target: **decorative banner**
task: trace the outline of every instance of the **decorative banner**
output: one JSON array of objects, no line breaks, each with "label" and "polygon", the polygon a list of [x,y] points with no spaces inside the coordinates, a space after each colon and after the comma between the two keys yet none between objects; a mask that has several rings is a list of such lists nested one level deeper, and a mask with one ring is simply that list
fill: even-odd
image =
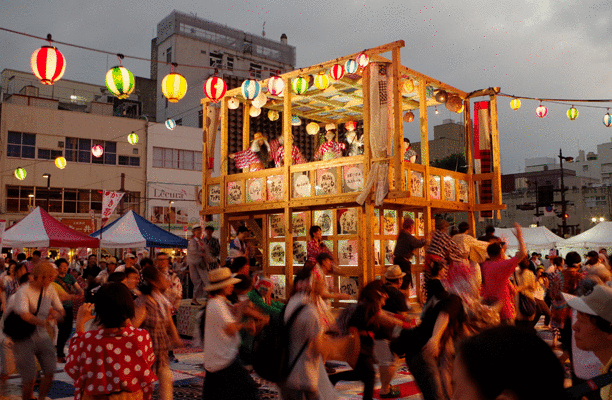
[{"label": "decorative banner", "polygon": [[460,202],[467,203],[468,201],[468,186],[467,182],[463,180],[459,180],[458,183],[458,190],[459,194],[458,199]]},{"label": "decorative banner", "polygon": [[262,202],[264,199],[264,178],[252,178],[247,180],[247,203],[258,202]]},{"label": "decorative banner", "polygon": [[104,192],[102,204],[102,213],[101,217],[102,223],[102,228],[108,220],[119,203],[125,192],[105,191]]},{"label": "decorative banner", "polygon": [[340,235],[347,234],[357,234],[357,228],[358,222],[357,213],[357,209],[353,208],[348,209],[342,209],[338,210],[338,225],[339,223],[338,231]]},{"label": "decorative banner", "polygon": [[418,213],[418,218],[414,221],[417,222],[417,232],[418,236],[424,236],[425,234],[424,222],[423,213]]},{"label": "decorative banner", "polygon": [[293,243],[293,261],[294,265],[302,265],[305,263],[307,254],[306,250],[307,246],[307,242],[303,241],[296,241],[294,242]]},{"label": "decorative banner", "polygon": [[438,200],[441,199],[441,178],[438,176],[430,176],[429,182],[430,198],[430,199],[434,200]]},{"label": "decorative banner", "polygon": [[269,216],[270,238],[285,237],[284,218],[284,214],[273,214]]},{"label": "decorative banner", "polygon": [[395,240],[388,240],[386,241],[385,252],[385,264],[388,265],[393,265],[393,253],[395,248],[396,242]]},{"label": "decorative banner", "polygon": [[455,183],[455,179],[454,179],[450,177],[444,177],[444,200],[451,201],[456,201]]},{"label": "decorative banner", "polygon": [[415,171],[411,171],[411,175],[410,188],[411,196],[418,197],[424,197],[423,186],[423,174],[419,172]]},{"label": "decorative banner", "polygon": [[60,248],[59,251],[59,258],[63,258],[68,259],[69,255],[69,248]]},{"label": "decorative banner", "polygon": [[292,216],[292,229],[294,237],[302,237],[307,235],[307,213],[303,212],[295,212]]},{"label": "decorative banner", "polygon": [[394,236],[398,234],[397,229],[397,214],[396,210],[387,210],[384,212],[383,225],[383,235],[392,235]]},{"label": "decorative banner", "polygon": [[337,194],[337,182],[336,169],[318,169],[316,172],[316,180],[315,189],[316,195],[330,195]]},{"label": "decorative banner", "polygon": [[[492,138],[491,133],[492,131],[490,109],[490,103],[487,101],[474,102],[473,123],[474,145],[474,167],[477,174],[493,172],[491,144]],[[480,184],[480,191],[479,196],[481,204],[492,203],[493,199],[492,180],[483,180]],[[493,210],[480,211],[480,218],[493,218]]]},{"label": "decorative banner", "polygon": [[363,164],[358,164],[356,165],[347,165],[342,167],[342,171],[343,193],[354,192],[363,190],[364,177],[363,176]]},{"label": "decorative banner", "polygon": [[286,296],[286,279],[285,275],[272,275],[271,274],[270,279],[273,283],[273,298],[278,299],[284,299]]},{"label": "decorative banner", "polygon": [[311,195],[311,188],[310,177],[308,172],[293,173],[293,198],[297,198],[310,197]]},{"label": "decorative banner", "polygon": [[274,176],[269,176],[267,179],[267,197],[268,201],[279,201],[284,199],[284,189],[283,185],[284,179],[283,175],[276,175]]},{"label": "decorative banner", "polygon": [[375,240],[374,243],[374,257],[375,265],[380,265],[381,256],[380,245],[380,240]]},{"label": "decorative banner", "polygon": [[243,203],[243,181],[236,181],[234,182],[228,182],[227,187],[228,204],[232,205],[239,204]]},{"label": "decorative banner", "polygon": [[88,252],[87,253],[87,248],[78,248],[77,251],[77,255],[80,259],[84,259],[87,258]]},{"label": "decorative banner", "polygon": [[323,235],[333,235],[333,210],[315,210],[314,213],[314,225],[317,225],[321,227]]},{"label": "decorative banner", "polygon": [[358,277],[345,277],[340,280],[339,289],[340,293],[348,294],[353,298],[357,297],[359,289],[358,284]]},{"label": "decorative banner", "polygon": [[285,266],[285,242],[273,242],[269,244],[270,265],[275,266]]},{"label": "decorative banner", "polygon": [[[2,249],[3,236],[6,228],[6,220],[0,220],[0,249]],[[15,257],[14,257],[15,259],[17,258]]]},{"label": "decorative banner", "polygon": [[338,240],[338,261],[339,265],[358,266],[358,245],[357,240]]},{"label": "decorative banner", "polygon": [[219,207],[221,204],[221,191],[220,184],[214,184],[208,186],[208,206],[211,207]]}]

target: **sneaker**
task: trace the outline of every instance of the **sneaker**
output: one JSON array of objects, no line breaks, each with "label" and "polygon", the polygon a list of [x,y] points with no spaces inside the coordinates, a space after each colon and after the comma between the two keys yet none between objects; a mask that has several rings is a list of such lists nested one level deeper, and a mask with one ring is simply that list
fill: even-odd
[{"label": "sneaker", "polygon": [[397,398],[401,395],[400,391],[393,387],[391,387],[391,390],[387,393],[386,394],[380,393],[379,396],[381,399],[392,398]]}]

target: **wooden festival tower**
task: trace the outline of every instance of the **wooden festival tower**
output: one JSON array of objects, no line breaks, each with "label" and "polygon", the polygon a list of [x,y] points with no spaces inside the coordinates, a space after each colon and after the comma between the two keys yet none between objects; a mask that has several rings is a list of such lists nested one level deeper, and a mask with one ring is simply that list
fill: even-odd
[{"label": "wooden festival tower", "polygon": [[[502,205],[496,93],[500,89],[489,89],[469,94],[435,79],[400,65],[400,51],[405,42],[398,41],[364,51],[370,59],[370,64],[336,81],[330,78],[329,87],[322,91],[313,86],[312,77],[325,73],[335,64],[345,65],[346,61],[358,57],[357,53],[280,75],[285,85],[283,97],[268,95],[268,101],[257,118],[267,118],[270,110],[277,110],[286,154],[291,154],[292,134],[292,116],[319,123],[323,135],[326,124],[335,123],[341,131],[348,120],[357,122],[364,139],[363,154],[296,165],[285,162],[284,167],[229,174],[228,141],[228,119],[234,111],[228,108],[228,99],[235,97],[243,108],[242,149],[248,148],[253,138],[249,113],[251,102],[242,96],[240,88],[229,90],[220,101],[220,127],[221,167],[220,176],[211,177],[207,161],[212,154],[216,132],[209,132],[205,122],[203,130],[202,215],[220,215],[221,260],[226,258],[232,227],[245,223],[254,234],[253,243],[261,252],[260,259],[264,272],[283,283],[290,284],[295,271],[303,265],[309,227],[315,224],[322,227],[325,240],[339,261],[339,268],[361,286],[383,274],[386,267],[392,263],[392,251],[404,216],[408,215],[417,221],[417,236],[427,236],[433,228],[432,216],[437,213],[466,212],[473,233],[478,213],[491,213],[506,208]],[[455,99],[456,111],[463,114],[467,174],[429,166],[428,114],[434,106],[445,107],[436,101],[435,93],[442,90]],[[404,134],[403,113],[418,109],[418,117],[410,124],[420,124],[421,152],[417,163],[404,162],[402,143]],[[482,146],[475,151],[470,98],[486,96],[487,117],[480,127],[480,143],[486,135],[488,159],[484,161],[477,160],[473,153],[481,153]],[[291,89],[292,80],[301,76],[311,80],[311,86],[303,95],[296,95]],[[374,102],[387,102],[385,118],[373,117]],[[373,188],[358,201],[370,174],[377,171]],[[388,176],[388,194],[376,200],[377,187],[384,193],[384,175]],[[373,146],[372,135],[386,135],[383,141],[384,148]],[[413,265],[414,273],[422,267],[423,253],[416,255]],[[208,97],[201,100],[205,117],[212,106]],[[415,91],[407,94],[403,84],[411,80]],[[475,173],[482,164],[490,165],[489,172]],[[263,90],[267,83],[266,79],[259,81]],[[370,84],[374,78],[379,80],[377,85]]]}]

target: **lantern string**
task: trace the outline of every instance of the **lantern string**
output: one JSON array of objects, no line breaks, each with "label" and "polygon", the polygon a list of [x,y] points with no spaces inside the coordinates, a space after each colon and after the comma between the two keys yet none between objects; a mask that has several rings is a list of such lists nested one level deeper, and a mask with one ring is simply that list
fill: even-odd
[{"label": "lantern string", "polygon": [[[563,105],[567,105],[573,107],[573,103],[611,103],[612,99],[570,99],[548,98],[533,97],[512,95],[503,93],[498,93],[497,96],[519,99],[539,101],[540,103],[544,102]],[[609,107],[603,106],[598,106],[585,104],[581,104],[581,107],[585,108],[604,109],[609,109]]]}]

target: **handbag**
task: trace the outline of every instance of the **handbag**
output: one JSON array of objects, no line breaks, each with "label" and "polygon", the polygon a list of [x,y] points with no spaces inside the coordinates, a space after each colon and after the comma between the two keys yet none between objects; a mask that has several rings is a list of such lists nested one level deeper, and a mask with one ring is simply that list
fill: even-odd
[{"label": "handbag", "polygon": [[[36,328],[35,325],[25,321],[21,316],[14,311],[11,311],[6,317],[4,321],[3,332],[14,341],[21,341],[29,339],[33,334]],[[35,317],[38,313],[41,305],[43,289],[41,291],[38,300]]]},{"label": "handbag", "polygon": [[[536,311],[536,304],[535,299],[531,298],[527,296],[520,291],[518,294],[518,307],[519,311],[524,317],[529,318],[535,315]],[[515,281],[518,285],[518,280],[515,272]]]}]

